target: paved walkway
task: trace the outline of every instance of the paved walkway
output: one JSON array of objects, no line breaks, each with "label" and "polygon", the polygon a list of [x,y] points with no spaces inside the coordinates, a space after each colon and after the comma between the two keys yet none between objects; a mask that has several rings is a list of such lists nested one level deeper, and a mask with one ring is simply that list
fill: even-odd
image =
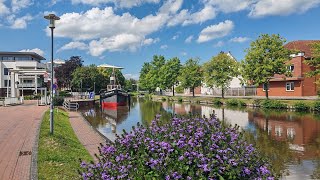
[{"label": "paved walkway", "polygon": [[100,146],[100,142],[101,143],[105,144],[106,140],[100,134],[94,130],[86,120],[81,116],[79,112],[69,112],[69,119],[73,128],[74,131],[80,141],[88,151],[89,152],[91,156],[95,158],[94,154],[99,154],[98,147]]},{"label": "paved walkway", "polygon": [[42,115],[49,107],[43,106],[37,106],[36,101],[25,101],[25,104],[16,106],[0,107],[0,179],[7,180],[15,179],[19,180],[30,179],[30,175],[31,159],[32,148],[36,139],[37,130],[41,121]]}]

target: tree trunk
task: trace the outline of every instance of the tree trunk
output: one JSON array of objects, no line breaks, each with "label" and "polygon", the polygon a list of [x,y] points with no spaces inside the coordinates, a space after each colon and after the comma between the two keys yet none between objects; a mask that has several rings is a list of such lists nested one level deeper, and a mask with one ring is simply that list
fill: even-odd
[{"label": "tree trunk", "polygon": [[269,83],[267,83],[269,82],[265,83],[266,91],[265,89],[266,98],[269,99],[268,95],[269,87]]},{"label": "tree trunk", "polygon": [[195,97],[194,87],[192,87],[193,93],[193,97]]},{"label": "tree trunk", "polygon": [[224,88],[221,89],[222,95],[223,100],[224,98]]},{"label": "tree trunk", "polygon": [[174,89],[175,91],[174,86],[172,86],[173,96],[175,96],[175,94]]}]

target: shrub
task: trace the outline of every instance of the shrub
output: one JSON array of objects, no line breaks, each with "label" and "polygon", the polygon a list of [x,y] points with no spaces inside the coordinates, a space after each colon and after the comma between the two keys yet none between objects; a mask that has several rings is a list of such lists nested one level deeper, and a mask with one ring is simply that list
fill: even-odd
[{"label": "shrub", "polygon": [[236,99],[228,99],[226,102],[227,106],[238,106],[239,104],[238,100]]},{"label": "shrub", "polygon": [[310,108],[311,107],[306,104],[307,103],[301,102],[297,102],[292,106],[294,107],[296,111],[308,111]]},{"label": "shrub", "polygon": [[253,105],[256,106],[260,106],[262,101],[261,99],[254,99],[253,101]]},{"label": "shrub", "polygon": [[238,105],[241,106],[246,106],[246,103],[243,101],[242,100],[238,100]]},{"label": "shrub", "polygon": [[69,92],[67,91],[60,91],[59,94],[59,96],[70,97],[73,95]]},{"label": "shrub", "polygon": [[184,92],[184,88],[182,86],[178,86],[175,88],[175,92],[178,93],[183,93]]},{"label": "shrub", "polygon": [[212,101],[212,103],[215,105],[219,105],[217,106],[223,105],[223,101],[222,103],[221,99],[217,98],[214,98]]},{"label": "shrub", "polygon": [[287,108],[287,105],[277,100],[264,100],[261,102],[261,106],[264,108],[273,109],[283,109]]},{"label": "shrub", "polygon": [[319,100],[315,102],[313,107],[314,111],[319,111],[320,113],[320,100]]},{"label": "shrub", "polygon": [[166,101],[166,98],[164,97],[161,98],[162,101]]},{"label": "shrub", "polygon": [[182,102],[183,100],[180,96],[178,99],[178,102]]},{"label": "shrub", "polygon": [[268,161],[262,158],[252,144],[248,144],[244,139],[243,134],[239,132],[238,127],[224,127],[220,121],[215,118],[206,119],[198,118],[173,118],[170,124],[164,124],[160,122],[159,117],[151,123],[151,125],[148,129],[139,124],[129,133],[124,132],[121,137],[117,137],[114,144],[108,143],[100,148],[99,162],[93,164],[81,163],[81,173],[84,179],[257,179],[264,178],[273,179],[273,174],[269,168]]},{"label": "shrub", "polygon": [[53,98],[53,105],[56,106],[62,106],[64,101],[64,97],[58,96],[57,96]]}]

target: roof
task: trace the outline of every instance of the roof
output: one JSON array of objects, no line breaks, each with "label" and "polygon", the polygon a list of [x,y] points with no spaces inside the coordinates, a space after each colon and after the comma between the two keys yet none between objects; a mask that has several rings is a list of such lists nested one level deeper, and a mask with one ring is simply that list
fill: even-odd
[{"label": "roof", "polygon": [[297,50],[301,52],[304,52],[306,57],[308,58],[312,57],[311,45],[314,43],[320,43],[320,40],[297,40],[299,41],[294,41],[290,42],[283,46],[286,48],[290,50]]},{"label": "roof", "polygon": [[37,59],[42,60],[46,60],[45,58],[38,54],[34,52],[1,52],[0,50],[0,55],[29,55],[36,58]]},{"label": "roof", "polygon": [[96,67],[104,68],[108,68],[121,69],[125,69],[123,67],[119,67],[107,64],[102,64]]}]

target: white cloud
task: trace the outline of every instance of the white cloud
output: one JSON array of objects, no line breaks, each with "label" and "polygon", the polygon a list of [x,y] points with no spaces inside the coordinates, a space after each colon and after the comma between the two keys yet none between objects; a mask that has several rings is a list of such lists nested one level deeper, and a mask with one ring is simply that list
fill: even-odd
[{"label": "white cloud", "polygon": [[214,43],[214,47],[221,47],[225,44],[224,43],[223,41],[218,41],[215,45]]},{"label": "white cloud", "polygon": [[88,45],[85,44],[85,43],[77,41],[73,42],[71,42],[66,44],[59,49],[58,48],[58,52],[60,51],[74,49],[82,50],[86,50],[88,49]]},{"label": "white cloud", "polygon": [[182,10],[172,18],[171,18],[167,24],[169,26],[173,26],[181,24],[184,26],[194,24],[202,23],[208,20],[214,19],[216,16],[216,10],[211,6],[204,6],[204,8],[199,11],[192,13],[189,12],[189,10],[185,9]]},{"label": "white cloud", "polygon": [[27,26],[29,20],[30,22],[33,18],[33,17],[29,15],[25,15],[25,16],[19,18],[15,18],[14,16],[7,18],[10,20],[8,21],[12,23],[11,24],[10,28],[15,29],[25,29]]},{"label": "white cloud", "polygon": [[230,38],[230,42],[242,43],[250,40],[250,38],[246,37],[235,37],[231,39]]},{"label": "white cloud", "polygon": [[44,54],[44,51],[38,48],[33,48],[35,49],[25,49],[18,51],[21,52],[33,52],[39,54],[40,56],[44,56],[45,52]]},{"label": "white cloud", "polygon": [[234,27],[234,23],[232,21],[228,20],[221,22],[218,24],[209,26],[205,28],[201,31],[199,36],[197,40],[198,43],[201,43],[226,36],[232,31]]},{"label": "white cloud", "polygon": [[168,47],[168,45],[162,45],[161,44],[160,49],[167,49]]},{"label": "white cloud", "polygon": [[159,10],[159,13],[164,14],[176,14],[180,9],[182,5],[183,1],[184,0],[167,0],[162,6]]},{"label": "white cloud", "polygon": [[11,6],[13,7],[11,7],[13,12],[16,12],[33,4],[32,0],[12,0],[11,2]]},{"label": "white cloud", "polygon": [[[60,20],[56,22],[55,36],[60,37],[65,37],[70,38],[74,41],[86,40],[89,41],[89,53],[94,56],[99,56],[106,51],[118,51],[127,50],[134,51],[138,49],[139,47],[159,42],[159,38],[154,39],[150,38],[147,38],[147,36],[161,29],[166,23],[170,17],[168,14],[158,13],[154,15],[148,15],[140,19],[127,13],[120,15],[115,14],[112,7],[107,7],[103,9],[93,8],[83,13],[67,13],[62,15]],[[48,37],[50,35],[50,30],[46,29]]]},{"label": "white cloud", "polygon": [[254,17],[260,17],[272,15],[287,15],[295,13],[302,13],[312,8],[319,6],[320,2],[319,0],[277,0],[279,1],[271,0],[258,0],[253,6],[250,13],[249,12],[249,16]]},{"label": "white cloud", "polygon": [[4,3],[5,0],[0,0],[0,16],[5,15],[10,13],[10,10]]},{"label": "white cloud", "polygon": [[203,0],[203,3],[209,5],[213,6],[213,7],[217,8],[218,11],[221,11],[225,13],[237,12],[242,10],[249,9],[251,4],[255,2],[255,0]]},{"label": "white cloud", "polygon": [[115,6],[123,8],[130,8],[135,6],[139,6],[145,3],[158,3],[161,1],[159,0],[71,0],[73,4],[77,4],[79,3],[86,4],[94,6],[98,6],[98,5],[111,3],[115,4]]},{"label": "white cloud", "polygon": [[176,40],[179,36],[180,35],[174,35],[172,38],[172,40]]},{"label": "white cloud", "polygon": [[182,57],[183,56],[187,56],[187,52],[181,52]]},{"label": "white cloud", "polygon": [[191,36],[187,37],[185,41],[185,43],[191,43],[194,37],[192,34]]}]

